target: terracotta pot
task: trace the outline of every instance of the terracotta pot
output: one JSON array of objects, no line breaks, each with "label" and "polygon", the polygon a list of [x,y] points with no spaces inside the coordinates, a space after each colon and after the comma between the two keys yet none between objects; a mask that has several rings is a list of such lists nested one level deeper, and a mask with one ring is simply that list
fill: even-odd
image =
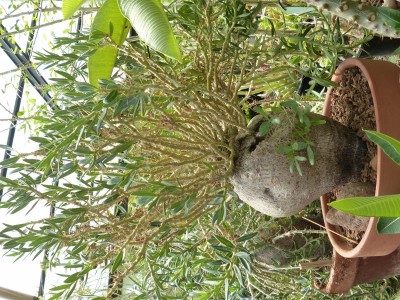
[{"label": "terracotta pot", "polygon": [[[400,69],[397,65],[384,61],[349,58],[340,64],[335,73],[332,79],[335,82],[340,82],[343,71],[347,68],[354,67],[359,67],[368,81],[372,94],[375,112],[376,124],[377,131],[384,133],[397,139],[400,139],[400,85],[399,81]],[[335,231],[335,227],[325,220],[325,225],[328,230],[328,234],[331,242],[335,250],[342,256],[348,258],[357,257],[382,256],[390,254],[400,246],[400,234],[379,234],[376,229],[378,218],[370,218],[367,229],[362,239],[356,247],[352,246],[341,237],[330,232],[330,230]],[[400,194],[400,168],[378,148],[377,163],[377,179],[375,195]],[[331,88],[325,101],[324,111],[324,115],[329,117],[331,114]],[[327,201],[327,195],[321,196],[321,203],[324,219],[328,210]]]},{"label": "terracotta pot", "polygon": [[400,274],[400,249],[398,249],[386,256],[364,257],[344,258],[334,251],[332,259],[332,264],[329,278],[326,284],[320,287],[321,291],[331,294],[346,293],[354,286],[359,284],[368,283],[394,276]]}]

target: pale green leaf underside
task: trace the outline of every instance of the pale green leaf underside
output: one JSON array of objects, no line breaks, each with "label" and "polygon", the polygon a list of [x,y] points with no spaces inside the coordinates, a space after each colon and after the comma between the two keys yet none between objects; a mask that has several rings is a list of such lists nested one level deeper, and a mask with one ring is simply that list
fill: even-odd
[{"label": "pale green leaf underside", "polygon": [[130,27],[130,25],[128,21],[121,12],[118,4],[118,0],[107,0],[102,6],[97,13],[93,21],[91,28],[91,32],[95,31],[99,31],[109,35],[115,44],[121,45],[125,40]]},{"label": "pale green leaf underside", "polygon": [[74,13],[74,12],[78,10],[84,2],[86,0],[63,0],[62,3],[62,11],[64,19],[67,19],[71,17]]},{"label": "pale green leaf underside", "polygon": [[377,225],[377,229],[379,233],[386,234],[393,234],[400,233],[400,217],[396,217],[398,218],[380,218]]},{"label": "pale green leaf underside", "polygon": [[181,56],[178,44],[174,35],[167,17],[159,0],[119,0],[120,7],[122,12],[129,20],[140,38],[153,49],[171,58],[181,61]]},{"label": "pale green leaf underside", "polygon": [[[119,8],[118,1],[116,0],[107,0],[97,13],[91,27],[91,33],[101,31],[106,35],[110,36],[113,42],[118,45],[121,45],[125,40],[130,27],[128,20],[123,16]],[[107,45],[99,48],[94,54],[89,57],[88,62],[89,81],[93,86],[98,86],[98,79],[110,79],[114,65],[117,57],[118,51],[116,47],[112,45]]]},{"label": "pale green leaf underside", "polygon": [[97,49],[95,53],[89,57],[88,62],[89,79],[89,83],[93,85],[97,87],[100,85],[98,83],[99,79],[109,79],[111,76],[114,67],[118,52],[117,48],[111,45],[107,45]]},{"label": "pale green leaf underside", "polygon": [[330,205],[335,208],[350,214],[362,216],[373,217],[400,217],[400,195],[384,195],[386,196],[366,197],[359,197],[347,198],[332,202]]}]

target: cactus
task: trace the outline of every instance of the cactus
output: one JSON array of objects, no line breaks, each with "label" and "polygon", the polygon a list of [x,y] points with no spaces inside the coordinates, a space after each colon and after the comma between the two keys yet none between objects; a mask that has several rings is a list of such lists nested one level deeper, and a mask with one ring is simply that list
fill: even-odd
[{"label": "cactus", "polygon": [[[374,34],[384,36],[395,38],[400,38],[400,31],[393,26],[389,26],[390,20],[387,15],[380,10],[380,7],[374,7],[362,1],[344,0],[306,0],[309,5],[314,6],[320,10],[326,10],[337,16],[345,19],[369,30]],[[394,9],[393,11],[397,13]]]}]

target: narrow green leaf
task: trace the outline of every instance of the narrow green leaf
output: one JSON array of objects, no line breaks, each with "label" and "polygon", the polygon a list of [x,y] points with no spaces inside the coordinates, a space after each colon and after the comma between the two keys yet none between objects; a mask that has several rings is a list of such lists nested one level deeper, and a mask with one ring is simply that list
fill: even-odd
[{"label": "narrow green leaf", "polygon": [[234,254],[238,257],[244,259],[250,262],[251,261],[250,256],[250,254],[246,252],[241,251]]},{"label": "narrow green leaf", "polygon": [[239,237],[236,241],[237,242],[243,242],[249,240],[254,237],[258,234],[257,232],[253,232],[253,233],[246,234]]},{"label": "narrow green leaf", "polygon": [[56,300],[61,299],[64,292],[64,291],[54,294],[53,293],[49,299],[50,300]]},{"label": "narrow green leaf", "polygon": [[224,261],[220,260],[216,260],[206,263],[211,266],[220,266],[225,264]]},{"label": "narrow green leaf", "polygon": [[235,265],[233,265],[234,272],[240,284],[240,286],[244,287],[244,284],[242,276],[242,272],[241,272],[239,267]]},{"label": "narrow green leaf", "polygon": [[301,176],[303,175],[301,169],[301,167],[298,161],[300,161],[296,158],[294,161],[294,163],[296,167],[296,169],[299,175]]},{"label": "narrow green leaf", "polygon": [[221,216],[221,210],[219,209],[217,210],[216,210],[214,214],[212,219],[212,223],[213,225],[218,224]]},{"label": "narrow green leaf", "polygon": [[153,49],[160,52],[169,57],[175,59],[180,62],[182,61],[179,47],[167,17],[160,1],[161,0],[119,0],[119,4],[122,12],[131,23],[140,38]]},{"label": "narrow green leaf", "polygon": [[262,116],[267,119],[268,117],[268,115],[266,111],[260,106],[255,106],[251,109]]},{"label": "narrow green leaf", "polygon": [[357,197],[347,198],[335,201],[330,203],[330,206],[350,214],[362,216],[373,217],[400,217],[400,195],[384,195],[386,196],[364,197]]},{"label": "narrow green leaf", "polygon": [[78,10],[85,1],[86,0],[63,0],[62,3],[62,11],[64,19],[67,19],[71,17],[74,13],[74,12]]},{"label": "narrow green leaf", "polygon": [[270,126],[269,122],[268,121],[264,121],[260,126],[259,128],[259,132],[260,136],[264,136],[268,134]]},{"label": "narrow green leaf", "polygon": [[232,242],[221,236],[217,235],[213,236],[221,243],[227,247],[230,248],[234,248],[235,246]]},{"label": "narrow green leaf", "polygon": [[13,157],[7,159],[0,162],[0,165],[3,166],[12,167],[12,165],[13,165],[21,158],[17,156]]},{"label": "narrow green leaf", "polygon": [[14,152],[15,150],[11,147],[7,145],[0,144],[0,149],[8,150],[9,151]]},{"label": "narrow green leaf", "polygon": [[296,161],[303,161],[301,162],[307,161],[307,158],[302,156],[295,156]]},{"label": "narrow green leaf", "polygon": [[156,197],[157,195],[153,192],[148,191],[144,190],[139,190],[141,191],[135,191],[131,193],[131,195],[136,196],[141,196],[152,197]]},{"label": "narrow green leaf", "polygon": [[246,259],[242,259],[244,258],[239,257],[239,260],[246,271],[249,273],[251,272],[251,267],[250,262]]},{"label": "narrow green leaf", "polygon": [[277,153],[283,154],[287,154],[292,152],[293,151],[292,147],[288,146],[281,146],[277,148]]},{"label": "narrow green leaf", "polygon": [[136,202],[137,205],[140,206],[145,206],[151,202],[155,199],[155,197],[143,196],[144,197],[139,197],[137,201]]},{"label": "narrow green leaf", "polygon": [[66,283],[72,283],[83,277],[85,275],[93,268],[90,267],[88,267],[79,272],[77,272],[67,277],[64,281]]},{"label": "narrow green leaf", "polygon": [[300,150],[306,149],[307,145],[307,143],[303,142],[294,142],[292,145],[293,150],[299,151]]},{"label": "narrow green leaf", "polygon": [[72,284],[63,284],[65,285],[61,285],[50,288],[51,291],[57,291],[64,290],[68,289],[71,285]]},{"label": "narrow green leaf", "polygon": [[123,257],[124,255],[122,250],[117,256],[115,260],[111,269],[111,272],[114,273],[121,264],[123,260]]},{"label": "narrow green leaf", "polygon": [[227,253],[232,253],[232,249],[224,246],[216,245],[210,245],[210,247],[218,251],[221,251]]},{"label": "narrow green leaf", "polygon": [[29,137],[29,139],[37,143],[45,144],[49,142],[50,141],[46,138],[42,137]]},{"label": "narrow green leaf", "polygon": [[0,177],[0,184],[1,186],[18,187],[18,183],[15,181],[5,177]]},{"label": "narrow green leaf", "polygon": [[216,256],[224,263],[228,265],[231,263],[230,259],[218,253],[215,253]]},{"label": "narrow green leaf", "polygon": [[365,130],[365,132],[369,139],[373,142],[380,146],[383,151],[394,161],[398,164],[400,164],[400,141],[397,140],[385,134],[374,131]]},{"label": "narrow green leaf", "polygon": [[315,163],[315,158],[314,153],[311,147],[309,146],[307,146],[307,154],[308,160],[310,164],[310,165],[314,165]]}]

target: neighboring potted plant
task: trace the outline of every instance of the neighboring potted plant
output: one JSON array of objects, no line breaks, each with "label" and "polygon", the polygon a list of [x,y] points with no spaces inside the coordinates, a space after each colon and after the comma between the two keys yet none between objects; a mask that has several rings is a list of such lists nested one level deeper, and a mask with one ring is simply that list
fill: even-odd
[{"label": "neighboring potted plant", "polygon": [[[371,91],[375,111],[376,127],[378,131],[400,139],[400,128],[397,123],[397,117],[400,112],[399,98],[400,90],[400,85],[398,80],[400,72],[399,67],[389,62],[383,61],[367,60],[351,58],[341,64],[338,68],[332,80],[335,82],[339,82],[343,73],[347,68],[358,67],[367,79]],[[394,251],[400,244],[400,235],[390,236],[378,234],[376,227],[378,220],[377,218],[372,218],[360,243],[354,249],[347,241],[332,232],[336,229],[329,222],[325,222],[331,242],[334,247],[339,254],[345,257],[362,257],[387,255]],[[396,178],[400,178],[400,168],[388,157],[380,150],[378,150],[377,159],[377,174],[376,195],[382,195],[395,194],[400,192],[400,185]],[[328,93],[325,104],[324,115],[330,116],[331,112],[331,89]],[[324,215],[327,215],[328,205],[328,198],[325,194],[321,199],[321,203]]]},{"label": "neighboring potted plant", "polygon": [[[399,99],[400,85],[398,81],[400,72],[398,66],[382,61],[375,61],[351,58],[347,60],[340,65],[333,78],[334,82],[340,82],[344,70],[354,67],[360,68],[363,74],[367,79],[372,95],[376,121],[376,128],[380,133],[370,131],[366,133],[370,139],[382,146],[377,155],[377,170],[376,197],[359,197],[340,200],[329,203],[329,196],[325,195],[321,197],[321,204],[329,237],[334,248],[331,271],[329,279],[321,288],[326,293],[345,293],[354,285],[366,283],[400,274],[400,254],[399,250],[400,242],[400,234],[381,234],[384,232],[399,233],[399,230],[392,230],[396,225],[396,220],[392,218],[378,220],[377,216],[382,216],[382,210],[386,212],[386,217],[394,217],[396,209],[387,209],[388,202],[394,205],[392,194],[400,193],[400,186],[398,180],[400,173],[400,168],[390,158],[399,163],[398,155],[399,143],[381,132],[386,133],[396,137],[400,137],[400,128],[397,123],[397,116],[400,112]],[[336,228],[326,220],[329,205],[346,212],[358,215],[371,217],[366,230],[361,240],[354,248],[339,235],[335,234]],[[331,114],[332,88],[328,93],[325,104],[324,114],[328,116]],[[371,206],[379,207],[375,211]]]}]

